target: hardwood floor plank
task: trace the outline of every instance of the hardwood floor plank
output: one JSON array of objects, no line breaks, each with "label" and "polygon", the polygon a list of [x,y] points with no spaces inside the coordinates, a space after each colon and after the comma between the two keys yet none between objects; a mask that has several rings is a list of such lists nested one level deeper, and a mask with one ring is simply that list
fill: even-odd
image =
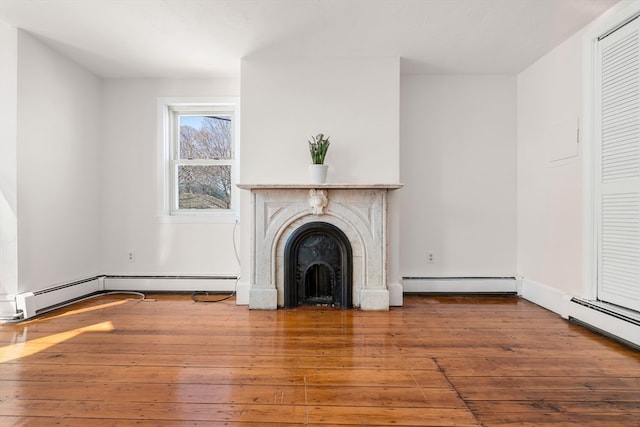
[{"label": "hardwood floor plank", "polygon": [[509,388],[485,390],[471,389],[465,389],[458,387],[461,397],[466,401],[542,401],[547,400],[551,401],[574,402],[630,402],[636,404],[640,401],[640,389],[616,390],[587,390],[583,388],[569,389],[564,388],[560,389],[556,388],[535,389]]},{"label": "hardwood floor plank", "polygon": [[623,377],[640,377],[640,359],[631,358],[617,363],[608,363],[604,360],[597,364],[595,360],[588,358],[577,359],[573,358],[559,358],[539,359],[520,356],[516,357],[490,358],[444,358],[437,360],[448,375],[459,377],[464,376],[486,376],[486,372],[492,372],[492,376],[503,376],[507,377],[518,376],[543,377],[553,376],[558,377],[570,375],[586,377],[608,375]]},{"label": "hardwood floor plank", "polygon": [[479,418],[486,425],[538,425],[553,424],[614,426],[619,427],[630,426],[637,427],[640,419],[640,409],[636,403],[626,402],[622,403],[614,402],[596,402],[531,401],[527,402],[471,402],[470,406],[475,413],[480,414]]},{"label": "hardwood floor plank", "polygon": [[389,426],[389,425],[416,426],[426,427],[433,426],[453,426],[457,427],[478,426],[478,423],[470,412],[456,409],[438,408],[414,408],[382,407],[375,409],[357,406],[353,407],[346,407],[310,406],[308,412],[309,424],[342,425]]},{"label": "hardwood floor plank", "polygon": [[307,386],[308,401],[309,405],[324,405],[327,401],[333,406],[364,406],[422,408],[426,407],[435,408],[453,408],[465,410],[466,406],[455,391],[450,388],[436,388],[422,389],[418,387],[386,387],[380,386],[376,387],[348,386],[344,387],[324,386]]},{"label": "hardwood floor plank", "polygon": [[574,413],[583,415],[587,415],[591,413],[598,414],[625,415],[630,415],[634,414],[637,416],[636,420],[640,422],[640,406],[635,402],[586,401],[542,400],[536,400],[534,401],[472,401],[468,404],[472,410],[482,413],[515,413],[522,412],[526,413],[530,412],[555,413]]},{"label": "hardwood floor plank", "polygon": [[640,426],[640,353],[564,320],[537,306],[513,296],[405,296],[404,305],[381,313],[304,306],[293,310],[258,311],[235,305],[233,300],[212,304],[194,303],[188,295],[156,295],[144,301],[118,296],[106,296],[72,306],[20,324],[0,325],[0,426],[182,426],[354,426],[358,425],[435,426]]},{"label": "hardwood floor plank", "polygon": [[0,402],[12,399],[33,400],[57,400],[102,401],[106,398],[112,402],[127,402],[146,401],[160,403],[182,403],[266,404],[305,405],[305,386],[241,385],[185,384],[166,383],[152,384],[107,383],[69,382],[54,382],[36,381],[31,383],[29,388],[25,390],[20,381],[3,381],[0,391]]},{"label": "hardwood floor plank", "polygon": [[63,417],[84,418],[89,426],[95,420],[106,419],[117,420],[121,419],[154,420],[158,423],[166,421],[205,421],[226,422],[230,421],[241,422],[290,422],[299,424],[306,422],[306,411],[304,406],[275,404],[269,405],[239,404],[200,404],[178,403],[171,405],[152,402],[135,402],[85,401],[81,403],[71,400],[24,400],[20,399],[0,403],[0,416],[10,416],[14,417],[23,415],[45,417]]},{"label": "hardwood floor plank", "polygon": [[582,390],[586,393],[591,391],[608,390],[640,390],[640,377],[619,377],[606,375],[604,376],[597,376],[585,377],[569,376],[557,377],[553,376],[545,377],[503,377],[495,376],[473,377],[467,376],[461,377],[447,376],[460,390],[470,390],[482,393],[493,390],[518,389],[522,388],[532,390],[548,390],[553,389],[560,390],[569,389]]},{"label": "hardwood floor plank", "polygon": [[582,427],[586,426],[593,427],[638,427],[637,415],[618,415],[614,416],[607,414],[590,414],[587,416],[576,414],[550,413],[543,413],[539,412],[530,414],[514,413],[483,414],[481,418],[482,425],[496,427],[536,427],[545,426]]},{"label": "hardwood floor plank", "polygon": [[101,365],[97,364],[93,366],[76,366],[72,369],[63,370],[57,369],[51,369],[51,365],[38,365],[34,364],[27,367],[16,365],[6,365],[0,372],[0,380],[45,381],[73,381],[91,383],[101,382],[155,384],[159,383],[202,384],[213,384],[220,385],[224,384],[289,385],[304,385],[305,373],[294,369],[270,368],[220,368],[178,367],[158,369],[157,367],[135,366],[130,367]]},{"label": "hardwood floor plank", "polygon": [[[377,357],[365,356],[357,357],[335,356],[310,356],[250,355],[241,353],[243,349],[235,349],[235,353],[229,354],[193,354],[193,347],[177,353],[129,353],[125,352],[115,353],[100,352],[100,363],[105,365],[118,366],[145,366],[168,367],[174,366],[211,367],[257,367],[303,368],[380,369],[407,369],[438,370],[437,366],[431,358],[404,358],[398,355],[381,355]],[[84,352],[69,352],[64,349],[47,349],[30,356],[30,362],[35,364],[50,365],[64,364],[69,365],[95,365],[94,354],[86,351],[84,346]],[[6,364],[21,364],[21,360],[12,360]]]},{"label": "hardwood floor plank", "polygon": [[434,370],[416,370],[410,371],[401,369],[397,370],[348,369],[350,370],[338,369],[318,369],[316,370],[305,370],[305,380],[308,385],[316,385],[353,386],[375,386],[408,387],[415,386],[417,380],[419,385],[426,387],[442,387],[447,388],[449,384],[445,377],[439,372]]},{"label": "hardwood floor plank", "polygon": [[111,419],[92,419],[88,422],[86,418],[53,417],[2,417],[0,420],[0,427],[42,427],[53,426],[76,427],[122,427],[126,426],[147,427],[258,427],[292,427],[309,426],[308,424],[302,423],[274,422],[262,421],[258,422],[240,421],[242,422],[226,421],[192,421],[186,420],[176,421],[164,420],[160,421],[156,420],[120,419],[115,420]]}]

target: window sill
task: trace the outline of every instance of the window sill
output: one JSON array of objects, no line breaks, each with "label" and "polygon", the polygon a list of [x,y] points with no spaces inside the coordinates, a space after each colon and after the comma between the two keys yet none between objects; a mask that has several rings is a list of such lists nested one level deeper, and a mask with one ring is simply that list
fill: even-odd
[{"label": "window sill", "polygon": [[196,214],[170,215],[159,215],[157,218],[160,223],[220,223],[222,224],[227,223],[232,224],[239,221],[239,215],[234,213],[226,213],[224,214],[204,214],[200,215]]}]

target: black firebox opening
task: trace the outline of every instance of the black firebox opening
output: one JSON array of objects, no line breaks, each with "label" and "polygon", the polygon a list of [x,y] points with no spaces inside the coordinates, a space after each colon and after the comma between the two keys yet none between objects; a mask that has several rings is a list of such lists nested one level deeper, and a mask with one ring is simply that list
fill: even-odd
[{"label": "black firebox opening", "polygon": [[344,308],[352,308],[352,253],[351,246],[347,237],[340,229],[330,223],[320,222],[312,222],[303,225],[294,231],[287,241],[284,252],[284,298],[285,307],[289,308],[301,305],[323,305]]}]

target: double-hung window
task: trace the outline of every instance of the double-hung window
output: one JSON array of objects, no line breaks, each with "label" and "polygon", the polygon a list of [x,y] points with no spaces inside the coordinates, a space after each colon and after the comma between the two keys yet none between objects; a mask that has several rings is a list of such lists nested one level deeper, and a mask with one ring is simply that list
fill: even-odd
[{"label": "double-hung window", "polygon": [[162,114],[163,152],[162,167],[163,171],[162,210],[165,216],[187,220],[235,220],[238,215],[237,208],[239,204],[236,195],[235,185],[237,173],[238,147],[238,104],[232,100],[204,102],[162,100],[160,106]]}]

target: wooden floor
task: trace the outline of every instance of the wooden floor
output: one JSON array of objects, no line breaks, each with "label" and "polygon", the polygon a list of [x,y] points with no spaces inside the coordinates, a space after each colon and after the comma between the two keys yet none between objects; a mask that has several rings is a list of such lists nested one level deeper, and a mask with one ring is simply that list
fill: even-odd
[{"label": "wooden floor", "polygon": [[236,306],[233,299],[218,303],[194,303],[189,296],[148,295],[146,301],[128,299],[124,296],[106,296],[15,325],[0,326],[0,426],[302,426],[392,425],[397,426],[640,426],[640,353],[565,321],[554,314],[516,297],[457,297],[407,296],[404,307],[394,307],[388,312],[368,312],[311,307],[273,311],[251,311],[245,306]]}]

